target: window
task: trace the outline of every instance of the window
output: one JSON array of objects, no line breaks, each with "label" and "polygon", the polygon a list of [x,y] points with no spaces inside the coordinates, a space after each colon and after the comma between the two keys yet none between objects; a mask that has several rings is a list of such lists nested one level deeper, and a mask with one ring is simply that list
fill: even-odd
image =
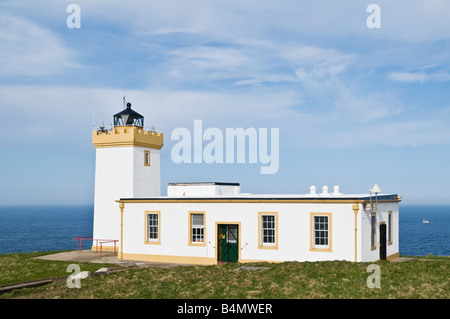
[{"label": "window", "polygon": [[227,229],[228,232],[227,237],[227,243],[237,243],[237,236],[238,236],[237,232],[238,228],[236,225],[229,225]]},{"label": "window", "polygon": [[331,217],[331,213],[310,213],[310,226],[311,236],[310,251],[325,251],[330,252],[332,251],[331,238],[331,223],[332,219]]},{"label": "window", "polygon": [[373,212],[371,214],[371,250],[375,250],[376,248],[376,214],[377,213]]},{"label": "window", "polygon": [[328,247],[328,217],[326,216],[314,216],[314,246],[322,248],[323,247]]},{"label": "window", "polygon": [[160,212],[158,211],[146,211],[145,214],[146,236],[145,239],[145,243],[148,244],[160,244]]},{"label": "window", "polygon": [[274,212],[275,213],[266,213],[260,212],[259,215],[259,244],[258,248],[278,249],[278,213]]},{"label": "window", "polygon": [[389,211],[388,214],[388,227],[388,244],[391,245],[392,243],[393,237],[392,239],[393,233],[392,235],[393,226],[392,222],[393,224],[392,217],[393,219],[392,212],[393,211]]},{"label": "window", "polygon": [[275,242],[275,217],[272,215],[263,215],[262,218],[262,243],[265,244],[274,244]]},{"label": "window", "polygon": [[144,151],[144,166],[150,166],[150,151]]},{"label": "window", "polygon": [[204,212],[189,212],[189,228],[190,226],[189,244],[198,245],[202,245],[204,246],[206,244],[205,239],[205,216]]}]

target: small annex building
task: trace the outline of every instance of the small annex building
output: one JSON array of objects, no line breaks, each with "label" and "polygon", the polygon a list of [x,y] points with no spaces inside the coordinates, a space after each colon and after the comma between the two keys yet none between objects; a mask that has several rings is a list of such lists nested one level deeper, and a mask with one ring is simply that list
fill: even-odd
[{"label": "small annex building", "polygon": [[[195,264],[217,264],[223,262],[243,262],[266,261],[270,262],[344,260],[358,262],[370,262],[382,259],[392,259],[399,256],[399,204],[401,197],[396,194],[378,194],[379,190],[373,189],[375,194],[343,194],[336,185],[331,192],[325,185],[319,192],[313,185],[306,194],[257,194],[241,193],[239,183],[208,182],[182,183],[170,183],[167,187],[167,196],[161,196],[160,173],[160,151],[163,146],[163,134],[143,129],[143,117],[131,109],[129,102],[126,109],[114,116],[114,127],[109,130],[102,129],[93,131],[92,141],[96,149],[94,216],[93,238],[118,240],[119,258],[133,260]],[[112,244],[105,243],[104,247],[112,249]]]}]

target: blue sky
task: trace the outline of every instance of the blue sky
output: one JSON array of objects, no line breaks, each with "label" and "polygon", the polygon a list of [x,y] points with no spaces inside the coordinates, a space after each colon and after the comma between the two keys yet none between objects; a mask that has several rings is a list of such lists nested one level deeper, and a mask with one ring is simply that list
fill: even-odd
[{"label": "blue sky", "polygon": [[[417,1],[363,1],[359,0],[279,1],[268,0],[178,1],[95,1],[1,0],[0,5],[0,103],[2,122],[0,169],[0,204],[93,204],[95,152],[91,139],[92,129],[101,122],[110,123],[113,115],[121,110],[124,94],[136,111],[145,116],[145,128],[154,127],[165,134],[165,143],[162,153],[162,193],[169,182],[217,181],[239,182],[244,193],[308,193],[310,184],[318,187],[339,185],[343,193],[366,193],[376,182],[384,193],[398,193],[405,203],[450,203],[450,58],[450,2],[443,0]],[[178,127],[192,129],[195,119],[201,119],[204,128],[280,128],[280,164],[277,174],[260,175],[259,164],[174,164],[170,155],[175,141],[170,141],[171,132]],[[68,28],[66,7],[72,3],[78,4],[81,10],[81,28]],[[366,10],[370,3],[378,4],[381,10],[381,28],[368,28],[366,22],[370,14]]]}]

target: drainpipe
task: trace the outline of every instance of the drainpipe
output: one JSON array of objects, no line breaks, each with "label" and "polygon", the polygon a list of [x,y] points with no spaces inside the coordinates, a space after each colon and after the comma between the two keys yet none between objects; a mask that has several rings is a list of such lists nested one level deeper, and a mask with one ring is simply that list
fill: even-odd
[{"label": "drainpipe", "polygon": [[121,216],[121,226],[120,235],[121,233],[120,240],[120,259],[123,259],[123,217],[124,203],[120,203],[119,208],[120,208]]},{"label": "drainpipe", "polygon": [[357,262],[357,215],[359,211],[359,206],[356,202],[352,207],[354,212],[354,223],[355,241],[355,262]]}]

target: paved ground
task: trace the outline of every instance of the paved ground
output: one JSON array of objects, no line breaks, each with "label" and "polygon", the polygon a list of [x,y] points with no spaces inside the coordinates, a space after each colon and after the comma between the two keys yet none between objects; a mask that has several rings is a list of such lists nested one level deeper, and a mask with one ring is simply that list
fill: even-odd
[{"label": "paved ground", "polygon": [[411,260],[415,260],[417,258],[411,257],[399,257],[390,261],[393,262],[402,262]]},{"label": "paved ground", "polygon": [[[182,264],[169,263],[147,262],[138,261],[130,260],[121,260],[116,257],[112,252],[102,252],[102,258],[100,258],[100,253],[92,250],[76,250],[72,251],[57,253],[38,257],[34,257],[39,259],[54,260],[67,261],[80,262],[97,263],[101,263],[116,264],[121,267],[147,267],[151,266],[158,267],[172,267],[177,266]],[[400,257],[390,261],[393,262],[401,262],[415,259],[417,258],[411,257]]]},{"label": "paved ground", "polygon": [[92,250],[83,250],[81,251],[77,250],[75,251],[71,251],[58,253],[37,257],[34,258],[41,259],[50,260],[69,261],[78,262],[97,263],[101,263],[116,264],[121,267],[148,267],[152,266],[157,267],[173,267],[179,264],[171,263],[145,262],[140,261],[128,260],[123,260],[119,259],[111,252],[102,252],[102,256],[100,259],[100,253],[96,252]]}]

